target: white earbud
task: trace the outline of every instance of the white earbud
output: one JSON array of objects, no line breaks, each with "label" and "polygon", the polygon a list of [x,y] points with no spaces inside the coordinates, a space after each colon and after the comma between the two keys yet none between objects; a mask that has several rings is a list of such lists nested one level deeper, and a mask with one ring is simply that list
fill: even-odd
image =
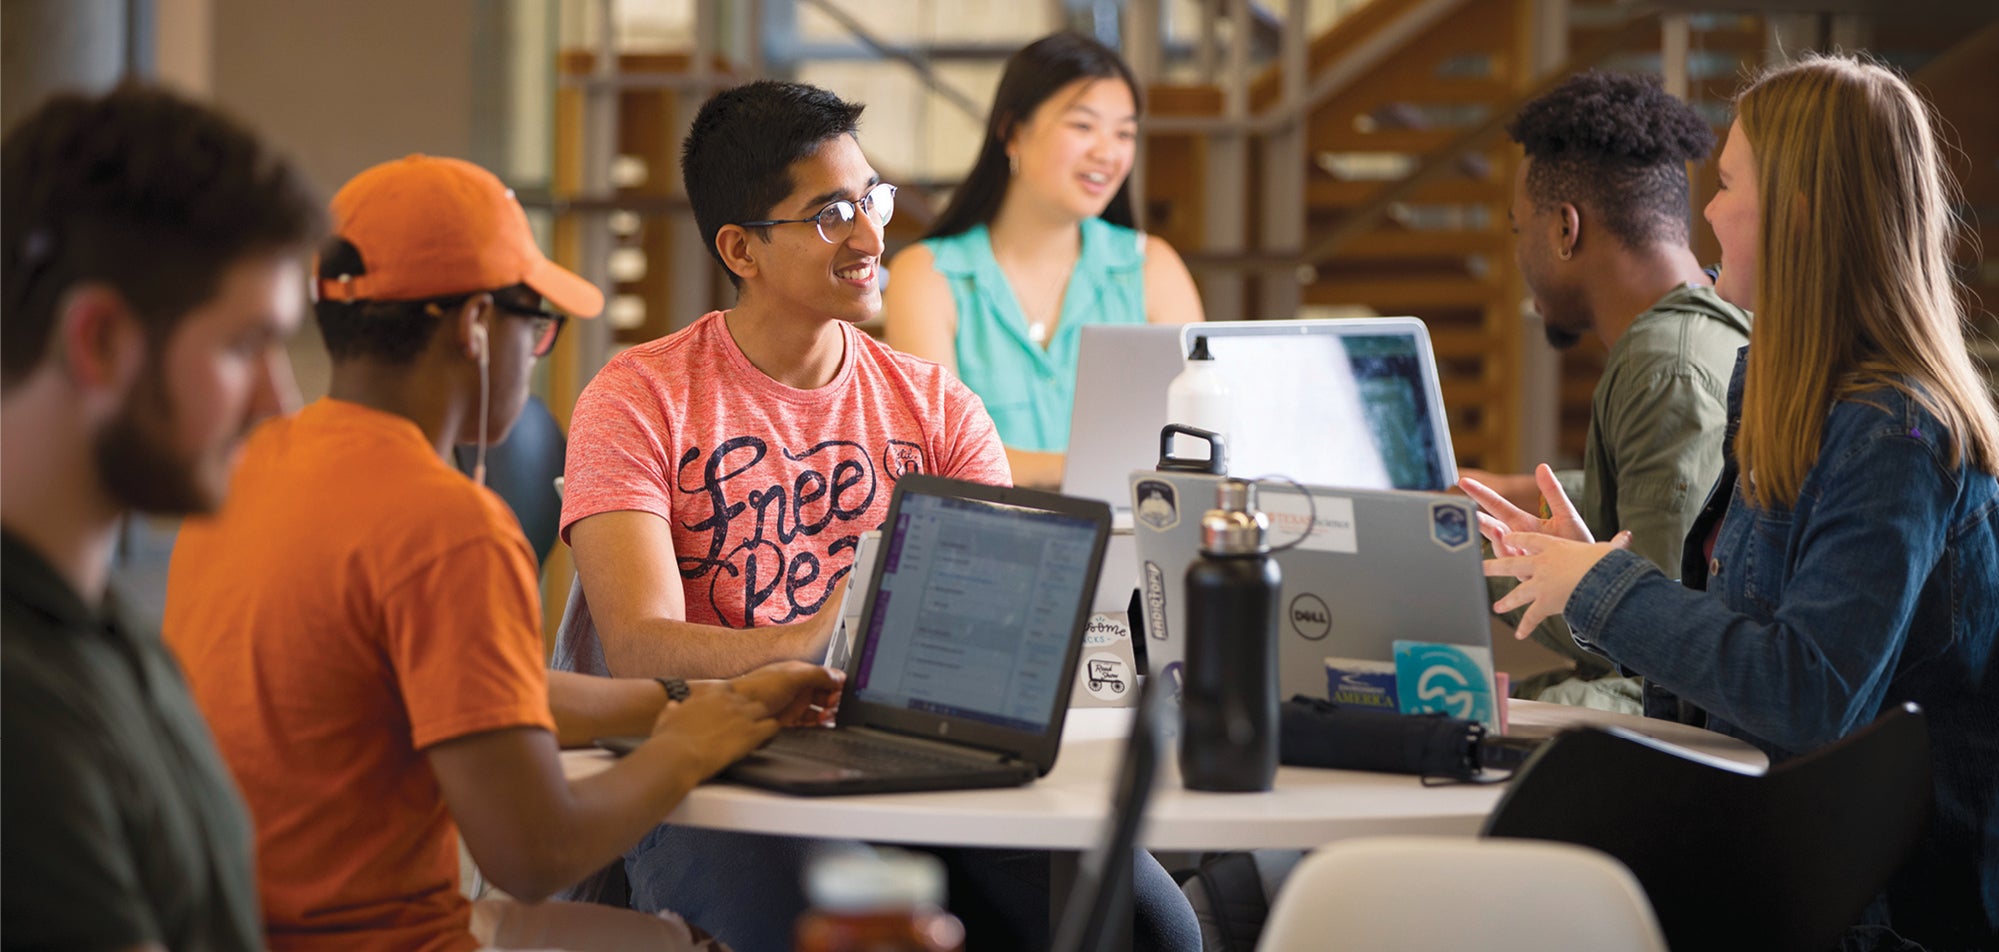
[{"label": "white earbud", "polygon": [[486,472],[487,433],[490,396],[488,344],[488,332],[485,324],[474,321],[470,329],[470,336],[478,366],[480,382],[478,432],[473,479],[476,485],[485,486]]}]

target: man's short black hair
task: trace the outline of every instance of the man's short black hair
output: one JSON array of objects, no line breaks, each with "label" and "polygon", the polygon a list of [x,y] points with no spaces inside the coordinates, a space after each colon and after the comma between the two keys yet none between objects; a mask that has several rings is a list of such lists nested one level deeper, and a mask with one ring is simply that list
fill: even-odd
[{"label": "man's short black hair", "polygon": [[[723,225],[768,219],[772,209],[796,188],[788,170],[794,162],[814,154],[823,143],[837,136],[855,134],[863,105],[845,102],[826,90],[800,83],[763,80],[726,90],[709,99],[700,109],[683,144],[682,165],[685,186],[703,242],[719,263],[721,259],[714,242]],[[740,288],[741,278],[730,272],[731,282]]]},{"label": "man's short black hair", "polygon": [[[406,301],[344,301],[321,298],[314,303],[314,316],[330,359],[337,362],[360,358],[372,358],[390,366],[406,366],[424,349],[436,331],[439,318],[426,312],[426,307],[435,304],[442,313],[456,310],[470,295],[458,295],[454,297]],[[349,241],[334,235],[320,248],[316,278],[337,279],[340,275],[366,273],[358,249]]]},{"label": "man's short black hair", "polygon": [[1690,187],[1684,163],[1708,156],[1716,140],[1710,126],[1687,104],[1665,92],[1657,78],[1591,70],[1572,77],[1553,90],[1522,107],[1507,131],[1533,161],[1527,176],[1528,193],[1539,209],[1567,201],[1598,215],[1607,231],[1632,248],[1659,242],[1687,243]]},{"label": "man's short black hair", "polygon": [[70,93],[52,98],[6,134],[0,153],[0,270],[4,273],[4,320],[0,320],[0,388],[10,388],[39,366],[48,352],[62,293],[81,282],[101,282],[119,292],[156,341],[164,341],[185,314],[215,296],[225,271],[251,254],[304,250],[324,227],[324,209],[298,169],[269,151],[248,130],[214,110],[157,88],[129,84],[97,97]]}]

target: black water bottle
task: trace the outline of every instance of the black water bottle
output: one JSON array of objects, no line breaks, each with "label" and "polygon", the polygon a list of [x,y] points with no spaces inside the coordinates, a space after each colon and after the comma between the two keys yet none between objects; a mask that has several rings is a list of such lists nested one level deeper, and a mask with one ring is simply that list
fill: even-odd
[{"label": "black water bottle", "polygon": [[1279,719],[1276,626],[1279,615],[1281,573],[1266,544],[1268,517],[1255,509],[1254,484],[1234,478],[1218,482],[1216,507],[1202,517],[1202,554],[1186,572],[1187,634],[1182,699],[1183,721],[1179,761],[1185,788],[1225,793],[1271,790],[1278,762]]}]

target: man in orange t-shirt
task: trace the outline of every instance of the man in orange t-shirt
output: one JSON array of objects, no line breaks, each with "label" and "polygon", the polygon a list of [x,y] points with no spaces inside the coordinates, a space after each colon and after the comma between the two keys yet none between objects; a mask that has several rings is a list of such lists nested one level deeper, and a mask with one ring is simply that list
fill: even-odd
[{"label": "man in orange t-shirt", "polygon": [[[517,522],[500,499],[444,462],[455,444],[501,440],[522,408],[535,358],[548,353],[565,318],[542,303],[585,317],[602,308],[599,290],[541,256],[514,196],[490,173],[462,161],[413,156],[364,171],[334,198],[335,235],[318,262],[316,316],[334,362],[332,396],[258,430],[247,442],[231,499],[215,519],[184,528],[170,570],[165,630],[256,820],[259,887],[273,949],[462,949],[523,943],[581,948],[692,948],[696,940],[679,920],[578,904],[468,903],[458,888],[459,835],[490,880],[520,900],[538,900],[609,863],[661,820],[694,784],[751,750],[783,724],[817,721],[837,698],[837,677],[812,664],[771,665],[727,682],[592,678],[543,670],[535,563]],[[568,783],[556,757],[558,743],[650,731],[654,738],[603,775]]]}]

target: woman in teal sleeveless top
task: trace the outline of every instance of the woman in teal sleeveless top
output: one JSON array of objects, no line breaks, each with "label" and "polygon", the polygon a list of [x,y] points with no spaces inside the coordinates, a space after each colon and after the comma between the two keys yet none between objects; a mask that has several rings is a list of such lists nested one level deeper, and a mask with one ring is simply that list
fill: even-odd
[{"label": "woman in teal sleeveless top", "polygon": [[1005,444],[1016,485],[1058,486],[1068,438],[1081,327],[1090,324],[1184,323],[1203,319],[1197,292],[1181,258],[1162,240],[1135,232],[1127,178],[1136,155],[1137,85],[1117,53],[1078,33],[1057,33],[1027,46],[1010,58],[994,99],[984,145],[974,167],[924,241],[894,257],[884,298],[886,337],[891,347],[950,366],[984,402]]}]

